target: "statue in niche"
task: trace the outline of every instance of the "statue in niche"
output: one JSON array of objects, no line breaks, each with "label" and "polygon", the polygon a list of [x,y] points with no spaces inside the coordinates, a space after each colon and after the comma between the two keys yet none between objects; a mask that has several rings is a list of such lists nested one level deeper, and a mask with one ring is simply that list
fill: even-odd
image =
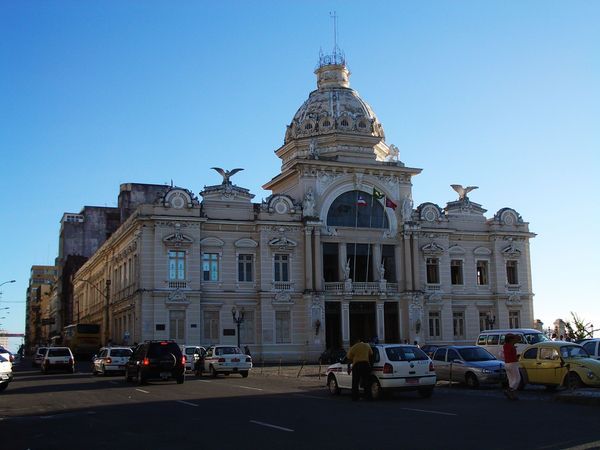
[{"label": "statue in niche", "polygon": [[379,265],[378,269],[379,273],[379,279],[381,280],[385,280],[385,267],[383,262]]},{"label": "statue in niche", "polygon": [[303,213],[304,217],[314,217],[316,216],[314,195],[310,187],[305,194],[303,204]]},{"label": "statue in niche", "polygon": [[402,209],[401,211],[402,219],[405,223],[406,222],[410,221],[412,217],[413,207],[413,200],[407,197],[403,200],[402,205]]},{"label": "statue in niche", "polygon": [[397,146],[393,144],[392,143],[389,147],[389,153],[387,157],[385,159],[386,162],[398,161],[399,157],[399,150]]},{"label": "statue in niche", "polygon": [[343,269],[344,280],[349,280],[350,278],[350,259],[348,259]]},{"label": "statue in niche", "polygon": [[319,158],[319,152],[316,144],[317,142],[315,138],[312,138],[309,144],[309,148],[308,152],[309,154],[309,158],[312,159],[318,160]]}]

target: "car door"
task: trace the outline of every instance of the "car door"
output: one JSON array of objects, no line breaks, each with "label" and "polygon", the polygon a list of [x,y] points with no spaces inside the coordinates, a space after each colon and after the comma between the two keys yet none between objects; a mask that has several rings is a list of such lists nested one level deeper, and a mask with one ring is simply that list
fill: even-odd
[{"label": "car door", "polygon": [[584,343],[583,346],[586,351],[587,351],[591,358],[600,360],[599,350],[598,347],[600,343],[599,341],[589,341],[591,342]]},{"label": "car door", "polygon": [[107,351],[108,350],[104,349],[99,352],[99,353],[94,359],[94,369],[98,372],[101,370],[102,362],[107,355]]},{"label": "car door", "polygon": [[450,381],[464,381],[465,368],[462,359],[458,353],[455,349],[448,349],[447,353],[446,358],[448,364],[449,378]]},{"label": "car door", "polygon": [[560,384],[567,370],[564,366],[564,364],[561,359],[557,348],[547,347],[542,347],[539,349],[538,360],[536,364],[539,375],[539,382],[545,384]]},{"label": "car door", "polygon": [[449,365],[446,361],[446,357],[447,349],[445,348],[438,348],[435,352],[433,356],[433,361],[435,370],[438,380],[449,380]]},{"label": "car door", "polygon": [[539,368],[537,363],[539,362],[537,358],[538,352],[538,348],[534,347],[527,350],[523,353],[519,361],[521,367],[526,370],[528,381],[532,383],[539,383],[540,377]]}]

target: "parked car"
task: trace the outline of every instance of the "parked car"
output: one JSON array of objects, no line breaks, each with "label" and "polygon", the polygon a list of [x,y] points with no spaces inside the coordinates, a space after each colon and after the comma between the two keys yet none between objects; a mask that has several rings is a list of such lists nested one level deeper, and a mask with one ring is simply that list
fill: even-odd
[{"label": "parked car", "polygon": [[515,344],[519,356],[525,348],[529,345],[535,344],[539,342],[550,341],[545,335],[536,329],[503,329],[493,330],[482,331],[479,335],[476,344],[477,345],[482,347],[491,353],[497,358],[501,358],[501,351],[505,342],[505,336],[508,334],[512,334],[518,337],[519,341]]},{"label": "parked car", "polygon": [[252,367],[252,357],[244,354],[238,346],[222,345],[216,345],[208,348],[204,360],[203,371],[210,373],[211,377],[216,377],[220,373],[227,375],[234,373],[239,373],[243,378],[247,377]]},{"label": "parked car", "polygon": [[592,339],[588,339],[582,342],[581,344],[591,357],[597,360],[600,360],[600,338],[596,338]]},{"label": "parked car", "polygon": [[15,360],[14,356],[9,350],[2,346],[0,346],[0,356],[1,356],[6,359],[12,364]]},{"label": "parked car", "polygon": [[185,379],[185,367],[186,359],[181,350],[175,341],[155,340],[151,340],[138,345],[132,355],[127,362],[125,366],[125,373],[126,381],[131,381],[135,378],[140,385],[146,384],[148,380],[164,380],[175,379],[178,384],[184,383]]},{"label": "parked car", "polygon": [[443,345],[429,344],[427,344],[420,347],[422,351],[426,353],[432,359],[435,352],[438,348],[441,348],[445,346]]},{"label": "parked car", "polygon": [[[397,344],[377,344],[372,346],[373,354],[373,360],[371,376],[369,383],[365,388],[370,389],[373,399],[381,398],[387,391],[417,391],[421,397],[427,398],[432,395],[437,380],[433,362],[418,346]],[[347,364],[338,362],[329,366],[327,370],[327,385],[330,393],[335,396],[344,390],[352,389],[352,375],[348,371]]]},{"label": "parked car", "polygon": [[335,349],[327,349],[320,355],[319,360],[319,364],[333,364],[342,360],[346,357],[346,351],[342,348]]},{"label": "parked car", "polygon": [[46,353],[47,347],[38,347],[35,352],[33,356],[32,365],[32,367],[37,367],[41,366],[41,364]]},{"label": "parked car", "polygon": [[482,384],[499,384],[504,380],[506,375],[503,361],[499,360],[487,350],[477,346],[449,346],[445,348],[439,348],[434,354],[433,359],[438,380],[451,381],[455,381],[465,383],[471,388],[475,388]]},{"label": "parked car", "polygon": [[186,371],[196,371],[201,373],[202,360],[206,353],[206,348],[199,346],[188,346],[182,345],[181,349],[186,358],[186,362],[185,367]]},{"label": "parked car", "polygon": [[558,386],[564,386],[575,388],[583,386],[600,387],[600,361],[593,359],[581,345],[569,342],[559,341],[549,341],[532,345],[524,351],[519,360],[524,383],[545,385],[550,389],[554,389]]},{"label": "parked car", "polygon": [[92,372],[94,375],[99,374],[107,375],[113,373],[125,372],[125,365],[134,352],[128,347],[104,347],[92,358]]},{"label": "parked car", "polygon": [[4,356],[0,355],[0,392],[6,389],[8,385],[13,379],[12,367],[12,363],[7,359]]},{"label": "parked car", "polygon": [[66,371],[71,373],[75,373],[75,359],[69,347],[48,347],[41,363],[41,372],[46,373],[58,370]]}]

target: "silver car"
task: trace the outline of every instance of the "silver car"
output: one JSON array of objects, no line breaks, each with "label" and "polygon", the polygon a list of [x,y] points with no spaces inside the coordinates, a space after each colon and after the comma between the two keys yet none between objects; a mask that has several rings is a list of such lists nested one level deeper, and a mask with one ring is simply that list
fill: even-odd
[{"label": "silver car", "polygon": [[488,351],[478,346],[447,346],[449,347],[440,348],[434,353],[433,360],[438,380],[452,381],[465,383],[470,387],[475,388],[483,384],[499,384],[505,379],[505,373],[504,362],[498,359]]}]

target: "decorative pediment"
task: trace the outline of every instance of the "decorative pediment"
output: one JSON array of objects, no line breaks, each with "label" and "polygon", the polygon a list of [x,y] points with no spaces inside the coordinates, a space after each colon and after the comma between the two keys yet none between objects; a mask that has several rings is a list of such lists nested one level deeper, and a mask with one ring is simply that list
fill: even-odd
[{"label": "decorative pediment", "polygon": [[510,259],[519,258],[521,255],[521,251],[513,244],[515,243],[511,243],[509,246],[505,247],[502,251],[503,256],[506,258],[512,258]]},{"label": "decorative pediment", "polygon": [[428,222],[432,222],[439,221],[444,214],[442,209],[436,204],[429,202],[427,202],[422,204],[417,207],[417,214],[420,220],[423,220]]},{"label": "decorative pediment", "polygon": [[424,254],[429,256],[432,255],[442,255],[444,252],[444,248],[442,247],[438,244],[434,242],[433,242],[423,246],[421,249]]},{"label": "decorative pediment", "polygon": [[449,248],[448,252],[453,255],[463,255],[466,253],[464,248],[458,245],[454,245]]},{"label": "decorative pediment", "polygon": [[293,199],[289,195],[281,194],[275,194],[268,197],[264,203],[263,201],[262,209],[266,209],[270,214],[278,214],[282,215],[287,214],[292,214],[296,212],[296,206]]},{"label": "decorative pediment", "polygon": [[199,204],[197,199],[190,191],[181,188],[171,187],[161,200],[164,206],[168,208],[181,209],[188,208],[193,208],[194,206]]},{"label": "decorative pediment", "polygon": [[492,253],[493,252],[489,249],[485,247],[478,247],[473,250],[473,254],[479,256],[490,256]]},{"label": "decorative pediment", "polygon": [[274,304],[281,304],[290,305],[294,304],[294,302],[291,294],[288,292],[282,291],[284,292],[279,292],[274,295],[272,302]]},{"label": "decorative pediment", "polygon": [[243,238],[236,241],[235,240],[234,246],[237,248],[256,248],[258,245],[258,243],[252,239],[248,238]]},{"label": "decorative pediment", "polygon": [[494,216],[494,221],[499,223],[503,225],[512,226],[522,224],[523,220],[519,213],[517,213],[514,209],[510,208],[501,208]]},{"label": "decorative pediment", "polygon": [[186,306],[190,304],[190,300],[188,300],[184,292],[182,291],[178,288],[170,293],[167,298],[165,302],[168,305],[182,305]]},{"label": "decorative pediment", "polygon": [[168,235],[163,238],[163,243],[169,246],[180,247],[189,246],[194,243],[194,239],[190,236],[181,232],[178,230]]},{"label": "decorative pediment", "polygon": [[200,241],[200,245],[203,247],[223,247],[225,243],[221,239],[214,237],[206,237]]},{"label": "decorative pediment", "polygon": [[427,296],[426,300],[426,304],[429,306],[437,306],[441,305],[442,301],[442,296],[439,294],[435,293]]},{"label": "decorative pediment", "polygon": [[521,297],[519,295],[515,294],[513,294],[506,300],[506,304],[510,306],[511,305],[521,305],[522,303]]},{"label": "decorative pediment", "polygon": [[294,241],[284,236],[283,236],[272,239],[268,242],[269,246],[274,248],[281,249],[292,249],[296,247],[297,243]]}]

